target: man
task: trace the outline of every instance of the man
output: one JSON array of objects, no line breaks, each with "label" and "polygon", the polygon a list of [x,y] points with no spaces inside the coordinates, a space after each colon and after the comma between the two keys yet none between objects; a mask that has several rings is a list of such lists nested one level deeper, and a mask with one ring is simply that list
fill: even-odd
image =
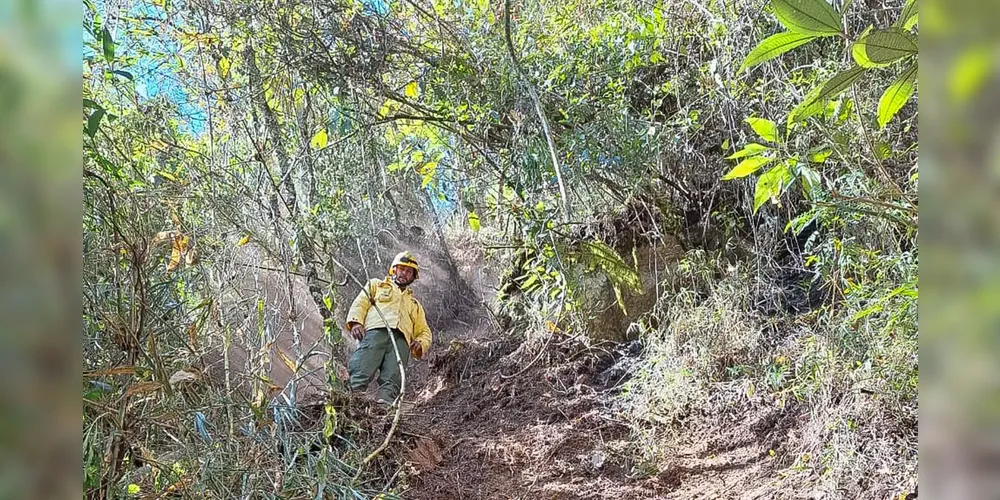
[{"label": "man", "polygon": [[418,263],[409,252],[403,251],[396,256],[385,279],[371,279],[353,302],[348,315],[346,326],[352,336],[361,342],[349,360],[349,387],[353,390],[365,390],[377,370],[379,386],[378,402],[385,404],[392,403],[399,394],[401,386],[401,375],[392,342],[397,346],[404,368],[411,356],[420,359],[430,348],[432,337],[422,307],[408,287],[418,277],[419,271]]}]

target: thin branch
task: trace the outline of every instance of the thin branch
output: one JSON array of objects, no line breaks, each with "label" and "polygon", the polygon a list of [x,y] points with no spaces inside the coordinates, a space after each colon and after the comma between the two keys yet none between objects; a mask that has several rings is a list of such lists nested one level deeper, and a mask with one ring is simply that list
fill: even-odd
[{"label": "thin branch", "polygon": [[504,9],[505,41],[514,67],[523,80],[533,102],[536,113],[541,122],[558,184],[562,205],[564,220],[568,221],[570,216],[570,208],[554,144],[547,119],[541,106],[537,93],[523,68],[522,68],[513,48],[510,31],[510,0],[505,0]]}]

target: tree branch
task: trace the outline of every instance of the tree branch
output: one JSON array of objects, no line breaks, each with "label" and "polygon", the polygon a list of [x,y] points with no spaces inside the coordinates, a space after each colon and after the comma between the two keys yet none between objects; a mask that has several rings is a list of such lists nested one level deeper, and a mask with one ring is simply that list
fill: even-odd
[{"label": "tree branch", "polygon": [[537,94],[532,83],[521,66],[513,48],[510,31],[510,0],[505,0],[504,9],[505,38],[508,51],[517,72],[521,77],[527,88],[534,105],[537,116],[541,122],[558,184],[562,205],[564,220],[568,221],[570,217],[570,208],[553,139],[551,135],[549,125],[542,108]]}]

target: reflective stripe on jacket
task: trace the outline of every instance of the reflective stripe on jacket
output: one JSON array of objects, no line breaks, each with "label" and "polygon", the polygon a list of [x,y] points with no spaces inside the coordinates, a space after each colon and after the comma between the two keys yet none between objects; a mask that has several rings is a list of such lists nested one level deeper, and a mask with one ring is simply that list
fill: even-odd
[{"label": "reflective stripe on jacket", "polygon": [[348,314],[346,326],[349,330],[353,323],[361,324],[366,330],[377,328],[395,328],[402,331],[408,344],[415,340],[421,344],[423,355],[430,349],[432,337],[423,308],[413,296],[412,289],[401,290],[389,277],[382,280],[373,279],[368,282],[365,290],[362,290],[354,300]]}]

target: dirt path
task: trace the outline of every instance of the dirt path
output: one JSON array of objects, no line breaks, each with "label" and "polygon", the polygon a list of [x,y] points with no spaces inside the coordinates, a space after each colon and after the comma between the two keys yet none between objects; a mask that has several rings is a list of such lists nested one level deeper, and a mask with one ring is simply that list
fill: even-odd
[{"label": "dirt path", "polygon": [[567,350],[552,341],[539,361],[525,368],[539,351],[509,340],[492,340],[470,332],[469,326],[455,325],[441,333],[442,346],[426,363],[411,364],[412,402],[406,408],[403,430],[410,436],[408,489],[403,498],[421,499],[536,498],[573,499],[692,498],[776,498],[764,488],[759,492],[748,491],[748,484],[760,484],[773,467],[769,462],[775,424],[773,415],[734,421],[730,432],[690,438],[668,462],[668,467],[652,467],[634,462],[626,452],[631,446],[628,429],[608,410],[601,392],[621,378],[606,376],[613,359]]}]

